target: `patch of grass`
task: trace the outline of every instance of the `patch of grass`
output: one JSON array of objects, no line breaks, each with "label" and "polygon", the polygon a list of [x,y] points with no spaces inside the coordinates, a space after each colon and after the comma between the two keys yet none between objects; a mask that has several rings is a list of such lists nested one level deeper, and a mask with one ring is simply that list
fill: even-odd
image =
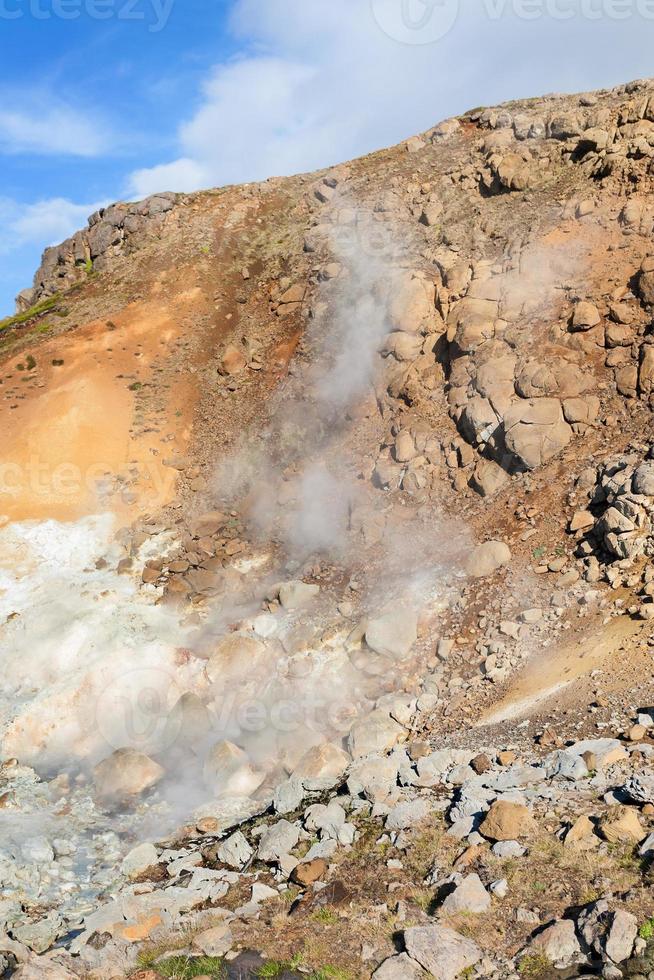
[{"label": "patch of grass", "polygon": [[352,980],[352,974],[340,968],[328,965],[318,969],[309,975],[309,980]]},{"label": "patch of grass", "polygon": [[257,976],[261,978],[266,978],[266,980],[272,980],[289,970],[294,970],[301,965],[302,960],[300,956],[296,955],[289,961],[278,961],[272,960],[267,962],[258,971]]},{"label": "patch of grass", "polygon": [[528,954],[521,959],[518,968],[519,974],[527,980],[539,980],[551,976],[551,964],[545,955],[541,953]]},{"label": "patch of grass", "polygon": [[532,554],[533,558],[537,560],[543,558],[546,553],[546,549],[545,546],[540,546],[533,549]]},{"label": "patch of grass", "polygon": [[223,960],[213,957],[200,956],[196,957],[189,957],[180,955],[171,957],[159,963],[149,963],[146,968],[154,970],[162,976],[171,980],[191,980],[195,977],[208,976],[216,980],[222,980],[226,975],[226,968]]},{"label": "patch of grass", "polygon": [[639,929],[639,937],[645,940],[651,940],[654,936],[654,918],[650,918],[641,925]]},{"label": "patch of grass", "polygon": [[142,383],[137,381],[138,382],[134,382],[127,387],[131,391],[137,391],[141,390],[143,386]]},{"label": "patch of grass", "polygon": [[326,925],[334,925],[339,922],[339,918],[336,912],[330,907],[319,908],[312,916],[313,920]]},{"label": "patch of grass", "polygon": [[40,315],[51,310],[56,306],[60,299],[60,294],[57,294],[31,307],[27,310],[10,317],[0,320],[0,330],[6,329],[23,324]]}]

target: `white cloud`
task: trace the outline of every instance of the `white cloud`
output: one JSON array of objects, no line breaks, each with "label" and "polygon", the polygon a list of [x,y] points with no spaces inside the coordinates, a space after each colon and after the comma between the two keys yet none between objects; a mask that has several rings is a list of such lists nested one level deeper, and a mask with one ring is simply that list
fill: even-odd
[{"label": "white cloud", "polygon": [[[649,71],[651,24],[644,24],[635,1],[629,19],[583,15],[590,2],[579,4],[571,20],[547,15],[553,0],[536,0],[530,0],[528,16],[520,13],[526,5],[520,0],[294,0],[236,0],[230,25],[243,44],[240,58],[215,66],[201,89],[199,107],[178,130],[178,159],[132,174],[128,192],[143,195],[162,189],[187,190],[217,184],[263,179],[267,176],[316,169],[396,142],[466,108],[555,90],[572,91],[615,84]],[[448,18],[459,11],[453,26],[434,42],[422,44],[407,43],[434,17]],[[595,5],[611,10],[610,0],[595,0]],[[561,0],[559,7],[576,7]]]},{"label": "white cloud", "polygon": [[[42,105],[24,108],[0,108],[0,152],[7,154],[28,153],[42,155],[57,155],[87,157],[95,157],[109,151],[111,138],[106,128],[97,121],[68,106],[52,104],[52,99],[48,97],[45,110]],[[10,101],[5,97],[2,102]]]},{"label": "white cloud", "polygon": [[24,206],[10,199],[0,199],[0,218],[4,231],[0,244],[0,253],[7,254],[22,248],[26,245],[35,245],[41,247],[61,242],[86,223],[88,216],[106,203],[77,204],[65,198],[49,198]]}]

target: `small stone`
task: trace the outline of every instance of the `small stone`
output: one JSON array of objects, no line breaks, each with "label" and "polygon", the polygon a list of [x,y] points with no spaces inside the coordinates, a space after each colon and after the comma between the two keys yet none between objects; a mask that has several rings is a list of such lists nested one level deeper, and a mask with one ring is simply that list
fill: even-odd
[{"label": "small stone", "polygon": [[299,863],[292,872],[291,880],[302,887],[307,887],[318,881],[324,880],[328,867],[326,860],[319,858],[311,861]]}]

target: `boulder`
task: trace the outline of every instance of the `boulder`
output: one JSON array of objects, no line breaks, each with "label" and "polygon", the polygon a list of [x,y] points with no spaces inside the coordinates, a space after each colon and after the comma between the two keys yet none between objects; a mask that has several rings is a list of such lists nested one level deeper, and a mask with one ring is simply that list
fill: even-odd
[{"label": "boulder", "polygon": [[637,467],[634,473],[632,484],[633,492],[637,494],[654,497],[654,461],[646,461]]},{"label": "boulder", "polygon": [[436,980],[455,980],[462,972],[476,965],[482,958],[482,951],[473,940],[466,938],[453,930],[442,925],[414,926],[403,933],[406,950],[410,957],[424,968]]},{"label": "boulder", "polygon": [[145,755],[131,748],[125,748],[117,750],[95,767],[93,773],[96,790],[99,796],[103,798],[120,800],[138,796],[155,786],[163,778],[165,771],[160,765]]},{"label": "boulder", "polygon": [[391,809],[386,819],[385,828],[389,831],[405,830],[419,825],[429,818],[432,812],[432,809],[427,800],[419,798],[417,799],[403,802],[398,804]]},{"label": "boulder", "polygon": [[282,584],[279,589],[279,596],[280,602],[284,609],[292,611],[302,608],[307,605],[317,597],[320,591],[320,587],[316,585],[307,584],[301,581],[290,581]]},{"label": "boulder", "polygon": [[231,868],[239,871],[246,867],[251,859],[254,852],[242,832],[236,831],[216,847],[215,852],[215,857],[217,861]]},{"label": "boulder", "polygon": [[448,914],[466,913],[477,914],[487,911],[491,905],[491,898],[477,874],[470,874],[464,878],[462,882],[445,898],[441,906],[441,911]]},{"label": "boulder", "polygon": [[348,754],[333,743],[324,742],[309,749],[300,759],[293,771],[293,776],[301,780],[302,784],[310,791],[328,789],[334,786],[341,780],[350,761]]},{"label": "boulder", "polygon": [[379,754],[389,751],[405,736],[406,730],[392,718],[388,712],[383,709],[376,709],[368,715],[360,719],[353,725],[349,735],[348,748],[353,759],[372,754]]},{"label": "boulder", "polygon": [[298,843],[300,832],[298,827],[284,819],[270,827],[262,834],[256,854],[257,858],[266,863],[277,863],[288,854]]},{"label": "boulder", "polygon": [[512,841],[531,836],[536,831],[536,825],[531,811],[525,805],[504,800],[497,800],[491,806],[480,827],[480,831],[484,837],[497,841]]},{"label": "boulder", "polygon": [[502,541],[488,541],[476,547],[466,562],[466,570],[471,577],[478,578],[491,575],[500,568],[509,564],[512,556],[509,547]]},{"label": "boulder", "polygon": [[634,945],[638,932],[638,920],[634,915],[623,910],[616,910],[614,914],[605,942],[605,953],[613,963],[622,963],[632,955]]},{"label": "boulder", "polygon": [[600,821],[598,829],[602,837],[610,843],[639,843],[645,838],[646,832],[641,823],[637,812],[633,807],[623,806],[617,806],[610,809],[606,816]]},{"label": "boulder", "polygon": [[405,953],[403,953],[387,958],[372,974],[373,980],[423,980],[426,976],[421,967]]},{"label": "boulder", "polygon": [[205,956],[213,958],[219,958],[223,956],[231,949],[234,940],[228,923],[224,922],[211,928],[204,930],[193,937],[191,944],[192,950]]},{"label": "boulder", "polygon": [[481,460],[476,466],[472,477],[470,481],[470,485],[480,496],[485,497],[491,496],[500,490],[507,482],[509,477],[506,471],[498,464],[492,460]]},{"label": "boulder", "polygon": [[572,437],[572,430],[564,419],[561,404],[557,399],[542,398],[517,402],[506,412],[504,420],[506,447],[527,470],[536,469],[547,462],[568,445]]},{"label": "boulder", "polygon": [[416,273],[409,273],[401,281],[395,290],[390,302],[389,315],[393,331],[415,334],[419,332],[433,320],[435,315],[435,285]]},{"label": "boulder", "polygon": [[571,324],[572,331],[586,331],[600,323],[601,317],[598,309],[594,304],[586,301],[581,301],[576,305],[572,315]]},{"label": "boulder", "polygon": [[242,633],[233,633],[221,639],[217,644],[212,655],[205,668],[208,679],[213,684],[219,685],[222,691],[231,682],[239,683],[246,677],[256,675],[263,670],[268,657],[267,648],[258,638]]},{"label": "boulder", "polygon": [[230,345],[225,350],[218,363],[218,370],[221,375],[228,376],[236,375],[245,369],[247,365],[247,358],[243,352],[237,347]]},{"label": "boulder", "polygon": [[143,843],[130,851],[124,859],[121,866],[122,873],[131,878],[140,876],[144,872],[158,863],[158,852],[152,843]]},{"label": "boulder", "polygon": [[647,305],[654,305],[654,256],[648,256],[643,260],[639,274],[637,288],[640,299]]},{"label": "boulder", "polygon": [[638,370],[638,390],[642,397],[650,397],[654,389],[654,345],[644,345],[641,349],[640,363]]},{"label": "boulder", "polygon": [[574,921],[565,919],[554,922],[532,940],[526,952],[530,954],[541,954],[557,969],[567,969],[574,965],[583,961],[581,946],[577,938]]},{"label": "boulder", "polygon": [[222,740],[215,744],[208,754],[203,769],[204,784],[218,796],[247,796],[253,793],[263,782],[264,774],[254,769],[247,754],[233,743],[226,740]]},{"label": "boulder", "polygon": [[403,659],[410,651],[417,639],[417,615],[411,608],[399,606],[381,616],[368,621],[365,634],[366,643],[375,653],[394,659]]}]

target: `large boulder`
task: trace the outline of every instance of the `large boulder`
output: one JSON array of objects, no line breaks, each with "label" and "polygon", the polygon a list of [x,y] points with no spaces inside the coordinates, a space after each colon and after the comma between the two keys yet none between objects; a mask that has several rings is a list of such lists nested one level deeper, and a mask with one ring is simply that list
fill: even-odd
[{"label": "large boulder", "polygon": [[497,800],[491,806],[480,827],[480,831],[483,836],[494,841],[510,841],[531,836],[537,828],[531,811],[525,805],[505,800]]},{"label": "large boulder", "polygon": [[293,772],[293,776],[301,781],[303,785],[310,790],[328,789],[337,784],[344,774],[350,761],[348,754],[333,743],[325,742],[309,749],[300,759]]},{"label": "large boulder", "polygon": [[393,330],[413,334],[419,333],[433,321],[435,314],[435,285],[416,273],[408,273],[400,282],[391,299],[389,315]]},{"label": "large boulder", "polygon": [[580,944],[576,934],[574,921],[570,919],[554,922],[535,937],[526,950],[527,954],[535,955],[540,954],[557,969],[567,969],[575,964],[583,961],[583,956]]},{"label": "large boulder", "polygon": [[466,563],[466,570],[471,577],[476,578],[484,577],[492,574],[501,567],[508,565],[511,560],[511,551],[505,543],[500,541],[488,541],[476,547],[471,554]]},{"label": "large boulder", "polygon": [[441,907],[442,912],[450,914],[464,913],[473,914],[478,914],[489,910],[491,905],[491,898],[477,874],[469,874],[444,900]]},{"label": "large boulder", "polygon": [[204,783],[218,796],[247,796],[254,792],[263,782],[264,774],[254,769],[248,755],[241,749],[233,743],[222,739],[210,751],[205,762],[203,772]]},{"label": "large boulder", "polygon": [[572,429],[564,419],[561,404],[558,399],[541,398],[518,402],[507,411],[504,420],[506,445],[509,450],[526,469],[533,470],[547,462],[568,445],[572,437]]},{"label": "large boulder", "polygon": [[405,736],[405,729],[391,717],[389,713],[383,709],[379,708],[360,719],[354,724],[349,734],[348,747],[351,755],[354,759],[371,754],[380,754],[390,750]]},{"label": "large boulder", "polygon": [[411,927],[403,932],[407,954],[437,980],[454,980],[481,960],[483,953],[473,940],[466,938],[453,930],[441,925]]},{"label": "large boulder", "polygon": [[155,786],[163,777],[165,772],[161,766],[149,757],[131,748],[125,748],[117,750],[95,767],[93,773],[96,790],[101,798],[120,800],[138,796]]},{"label": "large boulder", "polygon": [[376,653],[394,659],[402,659],[409,653],[417,638],[417,615],[413,610],[405,606],[399,606],[368,622],[365,635],[366,644]]}]

